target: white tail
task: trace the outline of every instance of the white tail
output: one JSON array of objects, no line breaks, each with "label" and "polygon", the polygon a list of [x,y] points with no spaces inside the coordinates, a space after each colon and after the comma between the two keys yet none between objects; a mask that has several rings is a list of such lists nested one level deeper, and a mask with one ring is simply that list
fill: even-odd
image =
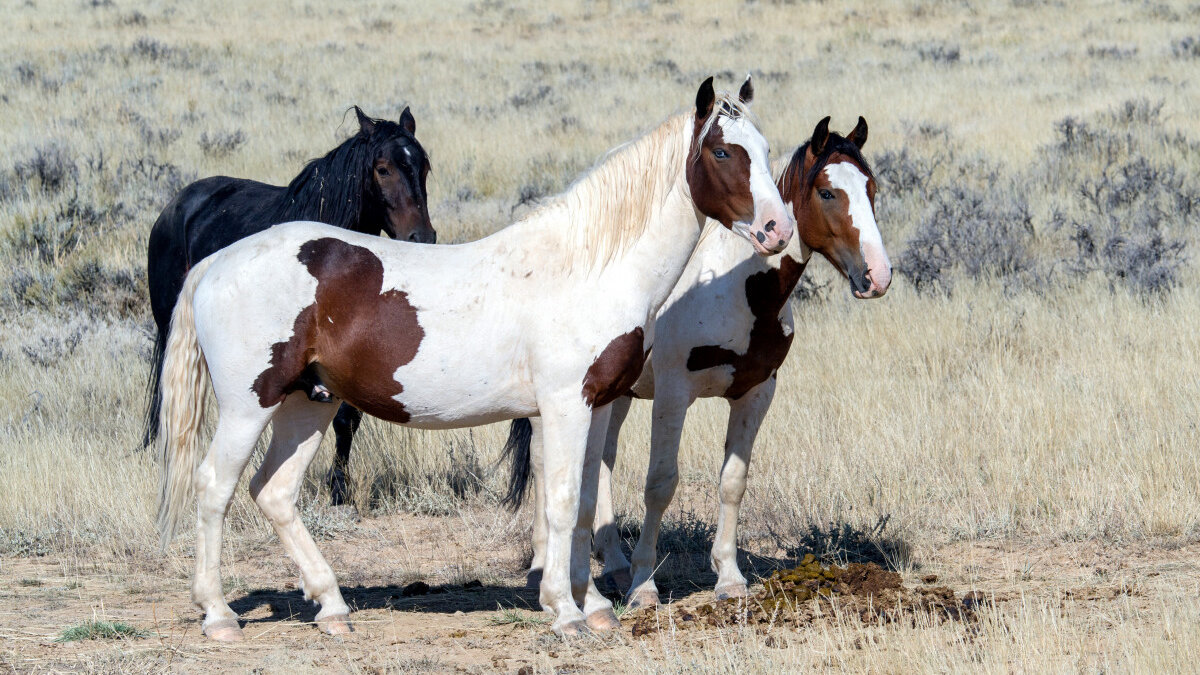
[{"label": "white tail", "polygon": [[199,346],[194,322],[193,303],[196,288],[215,256],[210,256],[195,266],[189,274],[173,311],[160,383],[162,405],[159,431],[161,479],[158,520],[161,546],[165,549],[174,536],[182,509],[192,500],[195,473],[202,459],[197,437],[204,418],[206,364]]}]

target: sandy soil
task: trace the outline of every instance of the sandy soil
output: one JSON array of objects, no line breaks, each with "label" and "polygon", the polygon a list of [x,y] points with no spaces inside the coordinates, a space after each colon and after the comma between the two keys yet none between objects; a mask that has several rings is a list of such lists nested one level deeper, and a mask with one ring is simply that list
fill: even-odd
[{"label": "sandy soil", "polygon": [[[228,555],[224,570],[230,603],[243,617],[246,641],[233,647],[209,643],[199,631],[199,614],[188,602],[190,557],[172,554],[157,559],[98,562],[49,556],[0,560],[0,669],[122,671],[209,670],[393,672],[516,672],[629,671],[631,664],[669,659],[656,635],[632,637],[633,616],[625,615],[622,630],[612,635],[564,640],[551,634],[537,607],[536,592],[524,588],[524,541],[480,546],[481,538],[462,518],[402,515],[363,520],[320,543],[339,576],[347,602],[354,608],[355,634],[345,638],[326,637],[311,623],[316,610],[296,589],[296,570],[269,534],[239,546]],[[1081,603],[1100,618],[1113,603],[1147,605],[1196,585],[1200,546],[1169,550],[1145,546],[1107,547],[1094,543],[1062,543],[1038,548],[1004,543],[959,543],[921,553],[919,566],[903,575],[905,585],[944,584],[960,596],[977,590],[994,600],[998,612],[1004,604],[1037,598]],[[148,632],[144,638],[55,642],[63,629],[93,618],[126,622]],[[675,599],[660,616],[667,627],[679,612],[713,601],[712,593],[678,581],[663,590]],[[703,640],[706,630],[688,631],[688,640]]]}]

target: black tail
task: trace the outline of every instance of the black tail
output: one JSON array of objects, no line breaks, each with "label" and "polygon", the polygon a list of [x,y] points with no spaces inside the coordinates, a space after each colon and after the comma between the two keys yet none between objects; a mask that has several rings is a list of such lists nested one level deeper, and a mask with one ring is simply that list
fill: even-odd
[{"label": "black tail", "polygon": [[162,402],[160,386],[167,336],[162,330],[156,332],[151,367],[147,387],[148,402],[144,417],[145,425],[141,448],[145,449],[150,447],[156,440],[159,428],[159,416]]},{"label": "black tail", "polygon": [[507,493],[501,503],[510,509],[515,511],[521,507],[527,490],[531,471],[531,450],[532,426],[528,418],[519,418],[512,421],[508,438],[503,448],[502,461],[505,457],[511,461],[511,468]]}]

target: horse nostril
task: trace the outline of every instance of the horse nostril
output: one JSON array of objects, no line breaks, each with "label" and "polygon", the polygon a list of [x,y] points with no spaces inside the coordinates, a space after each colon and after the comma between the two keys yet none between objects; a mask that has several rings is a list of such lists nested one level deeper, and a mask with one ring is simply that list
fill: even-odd
[{"label": "horse nostril", "polygon": [[764,229],[767,232],[772,232],[776,225],[776,220],[771,220],[765,224]]},{"label": "horse nostril", "polygon": [[766,241],[766,236],[762,231],[755,233],[756,238],[759,243],[761,244]]}]

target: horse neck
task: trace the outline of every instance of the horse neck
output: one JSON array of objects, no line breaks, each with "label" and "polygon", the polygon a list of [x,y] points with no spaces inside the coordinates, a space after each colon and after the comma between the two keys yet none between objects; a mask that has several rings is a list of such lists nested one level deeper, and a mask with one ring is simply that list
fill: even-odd
[{"label": "horse neck", "polygon": [[[794,204],[797,200],[801,200],[804,196],[800,190],[789,186],[787,182],[793,182],[797,186],[802,185],[803,161],[797,163],[796,150],[773,163],[772,172],[777,181],[777,187],[783,197],[786,209],[795,216]],[[802,266],[807,265],[814,251],[804,242],[805,234],[816,222],[811,203],[803,205],[796,222],[795,234],[780,257],[786,256]]]},{"label": "horse neck", "polygon": [[363,195],[362,168],[355,159],[365,141],[356,136],[347,140],[323,157],[309,163],[288,185],[278,208],[277,221],[311,220],[370,234],[378,234],[382,229],[382,213],[374,214]]},{"label": "horse neck", "polygon": [[692,115],[677,115],[640,139],[614,152],[608,160],[570,189],[557,203],[570,219],[578,221],[563,229],[559,219],[547,219],[551,230],[547,239],[554,239],[552,232],[563,233],[558,239],[570,259],[570,274],[598,277],[636,286],[638,295],[648,302],[647,311],[653,313],[664,302],[680,276],[697,243],[704,220],[691,199],[685,171],[694,124]]}]

